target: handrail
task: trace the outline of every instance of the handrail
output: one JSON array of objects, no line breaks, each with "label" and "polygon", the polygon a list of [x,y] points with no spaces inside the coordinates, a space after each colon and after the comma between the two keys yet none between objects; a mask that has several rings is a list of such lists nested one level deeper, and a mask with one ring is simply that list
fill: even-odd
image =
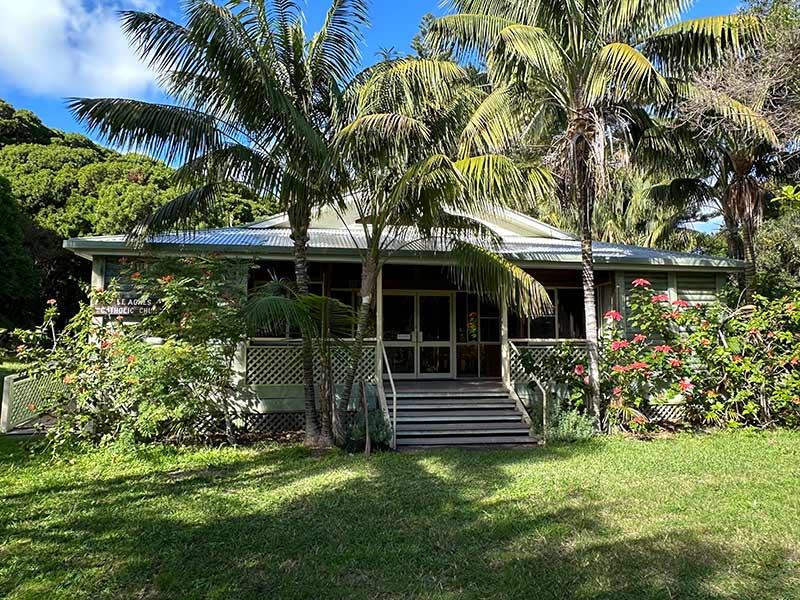
[{"label": "handrail", "polygon": [[[547,419],[547,391],[538,378],[532,374],[526,372],[527,383],[535,383],[541,392],[543,400],[542,409],[542,433],[543,439],[546,439]],[[514,389],[513,385],[515,381],[513,375],[513,370],[509,370],[510,390],[517,401],[521,402],[521,400]],[[521,353],[515,344],[509,340],[508,345],[511,352],[521,359]]]},{"label": "handrail", "polygon": [[[393,402],[392,407],[392,449],[396,449],[397,433],[397,394],[396,389],[384,344],[380,339],[378,343],[381,349],[382,357],[386,370],[392,391],[392,398]],[[382,390],[383,387],[383,380],[377,383]]]}]

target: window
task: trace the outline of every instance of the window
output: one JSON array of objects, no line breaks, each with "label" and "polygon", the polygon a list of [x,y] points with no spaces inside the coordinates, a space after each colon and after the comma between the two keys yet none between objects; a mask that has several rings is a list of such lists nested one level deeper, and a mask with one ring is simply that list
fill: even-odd
[{"label": "window", "polygon": [[556,288],[547,290],[553,305],[553,314],[530,319],[509,313],[509,339],[581,339],[585,337],[585,330],[583,308],[583,295],[582,290],[569,288]]}]

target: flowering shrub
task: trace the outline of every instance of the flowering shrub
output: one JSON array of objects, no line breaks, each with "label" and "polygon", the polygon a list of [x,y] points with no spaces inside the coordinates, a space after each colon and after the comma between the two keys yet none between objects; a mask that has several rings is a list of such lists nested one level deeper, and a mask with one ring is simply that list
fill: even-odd
[{"label": "flowering shrub", "polygon": [[691,305],[685,300],[670,300],[667,295],[654,293],[647,280],[636,280],[631,298],[630,324],[638,331],[631,339],[626,338],[621,324],[612,318],[607,318],[603,357],[606,386],[611,388],[608,413],[612,422],[636,431],[646,430],[650,426],[643,412],[649,405],[670,402],[685,402],[689,420],[696,424],[729,426],[800,426],[800,309],[800,299],[785,298],[774,302],[758,296],[754,305],[732,310],[718,303],[707,305]]},{"label": "flowering shrub", "polygon": [[[187,441],[198,436],[198,420],[209,414],[227,414],[226,407],[236,391],[231,381],[231,363],[238,343],[246,333],[241,316],[229,266],[212,259],[192,259],[157,261],[137,266],[130,276],[140,294],[158,296],[157,310],[139,323],[123,323],[122,317],[100,323],[95,315],[97,306],[111,306],[118,296],[118,291],[97,289],[89,291],[90,303],[85,304],[59,335],[53,337],[47,323],[54,319],[58,309],[54,302],[47,308],[46,325],[36,330],[15,332],[22,343],[17,350],[21,360],[30,365],[30,374],[48,373],[59,378],[64,384],[60,391],[43,400],[43,405],[34,409],[55,417],[55,425],[48,430],[48,438],[54,448],[83,442],[98,443],[124,438],[139,442],[162,440]],[[150,343],[155,335],[164,343]]]}]

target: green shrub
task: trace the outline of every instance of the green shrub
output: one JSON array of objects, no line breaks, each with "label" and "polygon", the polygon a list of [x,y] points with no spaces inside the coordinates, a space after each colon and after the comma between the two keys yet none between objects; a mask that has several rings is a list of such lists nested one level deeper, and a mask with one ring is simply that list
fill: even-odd
[{"label": "green shrub", "polygon": [[[391,447],[392,435],[391,426],[380,409],[373,409],[369,411],[369,426],[371,445],[372,450],[387,450]],[[354,414],[352,423],[345,429],[345,450],[349,452],[360,452],[364,450],[366,441],[365,433],[366,429],[363,408],[361,408]]]},{"label": "green shrub", "polygon": [[549,442],[575,442],[588,440],[595,435],[598,430],[597,420],[577,409],[564,411],[558,411],[554,418],[553,422],[549,422],[545,431],[545,439]]}]

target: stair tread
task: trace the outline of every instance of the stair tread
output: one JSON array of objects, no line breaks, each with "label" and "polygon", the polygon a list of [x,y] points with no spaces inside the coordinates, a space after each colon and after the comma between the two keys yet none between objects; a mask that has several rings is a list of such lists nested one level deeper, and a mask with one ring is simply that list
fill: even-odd
[{"label": "stair tread", "polygon": [[521,422],[519,423],[460,423],[438,424],[398,424],[398,428],[397,432],[398,436],[407,436],[412,432],[424,432],[425,435],[450,432],[454,433],[473,432],[517,432],[528,433],[528,426]]},{"label": "stair tread", "polygon": [[489,415],[485,416],[477,415],[455,415],[413,416],[404,416],[398,415],[397,423],[410,423],[421,422],[425,423],[446,422],[499,422],[520,421],[521,417],[520,413],[513,413],[506,415]]},{"label": "stair tread", "polygon": [[398,439],[398,446],[449,446],[472,445],[491,445],[514,444],[536,444],[537,440],[531,436],[510,435],[506,436],[476,436],[454,437],[450,436],[437,438],[433,437],[413,437]]}]

